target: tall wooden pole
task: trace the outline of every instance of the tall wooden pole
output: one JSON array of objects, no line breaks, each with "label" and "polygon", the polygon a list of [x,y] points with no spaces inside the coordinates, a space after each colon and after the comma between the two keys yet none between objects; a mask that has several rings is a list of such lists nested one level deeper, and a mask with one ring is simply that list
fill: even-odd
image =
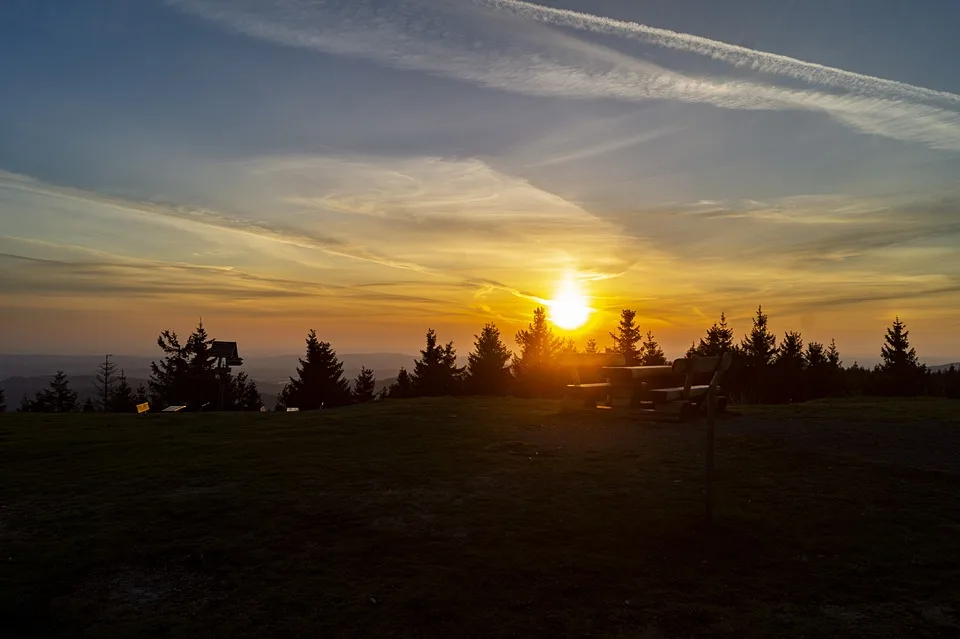
[{"label": "tall wooden pole", "polygon": [[705,465],[706,495],[706,522],[708,527],[713,525],[714,517],[714,488],[713,484],[714,466],[715,434],[716,403],[715,398],[715,389],[711,388],[708,392],[707,401],[707,445]]}]

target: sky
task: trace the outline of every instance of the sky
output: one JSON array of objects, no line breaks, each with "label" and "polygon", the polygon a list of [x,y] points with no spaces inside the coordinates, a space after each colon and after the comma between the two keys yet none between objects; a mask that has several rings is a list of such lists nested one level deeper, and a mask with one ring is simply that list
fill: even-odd
[{"label": "sky", "polygon": [[241,353],[298,352],[310,327],[341,352],[416,351],[428,326],[465,352],[485,322],[496,321],[507,341],[566,280],[576,282],[594,310],[586,327],[565,335],[606,345],[621,308],[631,308],[674,357],[724,312],[739,337],[750,329],[750,317],[762,303],[774,331],[800,330],[806,340],[836,340],[842,354],[876,354],[893,316],[905,319],[918,352],[931,362],[960,358],[960,54],[960,5],[952,0],[884,1],[555,0],[541,4],[510,0],[5,0],[0,15],[0,352],[151,353],[161,329],[188,333],[200,316],[216,338],[239,340]]}]

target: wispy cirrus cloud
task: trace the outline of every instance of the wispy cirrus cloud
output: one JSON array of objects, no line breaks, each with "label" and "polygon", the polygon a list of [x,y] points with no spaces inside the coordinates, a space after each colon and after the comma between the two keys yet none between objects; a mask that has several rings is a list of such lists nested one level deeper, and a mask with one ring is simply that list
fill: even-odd
[{"label": "wispy cirrus cloud", "polygon": [[[496,89],[539,96],[612,99],[634,101],[656,99],[711,105],[725,109],[794,110],[821,112],[858,131],[951,151],[960,151],[960,96],[818,65],[693,36],[512,0],[461,0],[457,2],[398,0],[391,2],[281,0],[269,3],[256,0],[168,0],[169,4],[232,29],[281,44],[367,59],[386,65],[445,76]],[[800,79],[810,84],[842,89],[844,93],[795,89],[755,79],[692,76],[544,27],[542,23],[643,40],[649,44],[687,51],[765,73]]]}]

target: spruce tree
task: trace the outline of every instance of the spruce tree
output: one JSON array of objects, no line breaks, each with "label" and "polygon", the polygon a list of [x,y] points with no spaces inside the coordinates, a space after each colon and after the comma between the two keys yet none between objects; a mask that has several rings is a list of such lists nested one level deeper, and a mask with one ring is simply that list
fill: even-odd
[{"label": "spruce tree", "polygon": [[644,341],[641,345],[640,349],[639,364],[645,366],[653,366],[666,365],[668,362],[663,350],[655,339],[652,331],[648,331]]},{"label": "spruce tree", "polygon": [[95,381],[95,388],[97,392],[100,409],[106,412],[111,411],[113,393],[115,384],[117,380],[117,366],[109,360],[110,355],[106,355],[103,363],[98,365]]},{"label": "spruce tree", "polygon": [[909,332],[902,321],[896,316],[893,325],[886,330],[885,342],[881,350],[882,362],[880,369],[883,393],[893,395],[914,395],[922,392],[926,375],[926,367],[919,362],[914,348],[909,345]]},{"label": "spruce tree", "polygon": [[842,363],[839,351],[836,345],[835,339],[832,339],[829,347],[826,352],[828,363],[831,369],[838,370],[842,368]]},{"label": "spruce tree", "polygon": [[733,336],[733,330],[727,324],[725,315],[722,311],[719,323],[714,323],[711,328],[707,330],[706,338],[701,338],[698,344],[691,346],[687,353],[687,357],[710,357],[719,356],[726,352],[731,352],[735,351]]},{"label": "spruce tree", "polygon": [[181,405],[187,401],[187,370],[188,360],[176,332],[165,330],[158,336],[157,343],[164,354],[164,358],[158,362],[151,362],[151,374],[148,384],[152,402],[162,407],[173,405]]},{"label": "spruce tree", "polygon": [[405,368],[401,367],[395,381],[390,387],[388,396],[393,399],[405,399],[413,396],[413,382],[412,378]]},{"label": "spruce tree", "polygon": [[591,338],[586,341],[585,353],[594,354],[599,353],[598,345],[595,339]]},{"label": "spruce tree", "polygon": [[806,399],[812,399],[825,397],[829,394],[830,384],[830,365],[826,350],[822,343],[811,341],[807,345],[806,351],[804,355],[806,381]]},{"label": "spruce tree", "polygon": [[124,373],[122,370],[119,376],[119,381],[112,395],[110,403],[107,410],[110,412],[123,413],[130,413],[135,411],[136,405],[132,389],[127,381]]},{"label": "spruce tree", "polygon": [[329,343],[318,341],[315,330],[311,329],[307,335],[305,359],[300,359],[296,378],[291,377],[281,396],[281,401],[284,406],[298,408],[302,410],[314,410],[323,407],[335,407],[347,405],[351,402],[349,383],[343,376],[343,365]]},{"label": "spruce tree", "polygon": [[374,398],[374,391],[376,383],[373,370],[363,367],[353,383],[352,394],[354,403],[364,403],[370,401]]},{"label": "spruce tree", "polygon": [[225,407],[231,410],[248,411],[259,411],[263,404],[262,397],[255,381],[248,378],[247,374],[241,371],[236,376],[232,376],[225,383],[229,383],[229,401],[225,401]]},{"label": "spruce tree", "polygon": [[418,396],[441,396],[454,394],[459,391],[459,386],[462,375],[462,370],[456,367],[456,353],[452,341],[441,347],[437,345],[437,337],[435,329],[428,329],[426,336],[426,348],[420,351],[422,357],[415,362],[413,377],[413,391]]},{"label": "spruce tree", "polygon": [[615,333],[609,333],[614,345],[613,350],[623,355],[627,366],[631,366],[636,365],[640,358],[640,350],[638,346],[642,339],[641,331],[635,322],[636,312],[629,309],[623,309],[621,312],[621,318]]},{"label": "spruce tree", "polygon": [[143,384],[140,384],[137,389],[134,396],[135,403],[138,404],[149,403],[149,397],[147,389],[145,388]]},{"label": "spruce tree", "polygon": [[521,391],[526,394],[540,396],[547,394],[552,394],[560,389],[560,375],[558,357],[564,346],[563,341],[555,336],[547,321],[545,308],[541,306],[535,309],[533,320],[526,330],[519,330],[515,338],[520,350],[519,355],[514,355],[512,367]]},{"label": "spruce tree", "polygon": [[223,376],[224,371],[217,371],[216,366],[216,359],[210,352],[213,339],[208,335],[201,318],[197,327],[188,339],[184,350],[188,360],[186,370],[186,381],[188,392],[188,403],[197,406],[208,405],[208,409],[218,408],[219,403],[219,393],[222,382],[228,389],[231,381]]},{"label": "spruce tree", "polygon": [[513,379],[510,371],[509,362],[511,358],[511,353],[501,339],[501,333],[494,323],[488,323],[483,328],[480,334],[475,336],[475,347],[473,352],[468,355],[467,377],[465,383],[468,392],[479,395],[502,395],[506,394]]},{"label": "spruce tree", "polygon": [[750,334],[742,339],[740,352],[745,359],[747,364],[761,368],[771,363],[776,353],[776,336],[768,328],[768,316],[762,312],[762,306],[758,306],[757,313],[752,320],[753,325]]},{"label": "spruce tree", "polygon": [[774,363],[776,386],[774,394],[777,399],[782,402],[795,402],[802,401],[805,397],[805,380],[804,376],[806,364],[802,336],[799,332],[787,331],[778,349]]},{"label": "spruce tree", "polygon": [[86,413],[92,413],[97,412],[97,408],[96,408],[92,399],[88,397],[85,401],[81,410],[81,412]]},{"label": "spruce tree", "polygon": [[48,394],[50,408],[51,412],[63,413],[78,412],[79,406],[77,393],[70,389],[69,381],[63,370],[57,372],[50,384]]}]

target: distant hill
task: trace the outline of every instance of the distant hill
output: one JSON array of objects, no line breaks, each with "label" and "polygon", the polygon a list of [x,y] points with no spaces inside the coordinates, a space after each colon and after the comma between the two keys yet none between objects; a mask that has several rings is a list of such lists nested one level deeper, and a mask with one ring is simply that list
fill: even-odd
[{"label": "distant hill", "polygon": [[934,372],[942,371],[946,371],[953,367],[958,370],[960,370],[960,362],[955,362],[936,366],[928,366],[928,369]]}]

